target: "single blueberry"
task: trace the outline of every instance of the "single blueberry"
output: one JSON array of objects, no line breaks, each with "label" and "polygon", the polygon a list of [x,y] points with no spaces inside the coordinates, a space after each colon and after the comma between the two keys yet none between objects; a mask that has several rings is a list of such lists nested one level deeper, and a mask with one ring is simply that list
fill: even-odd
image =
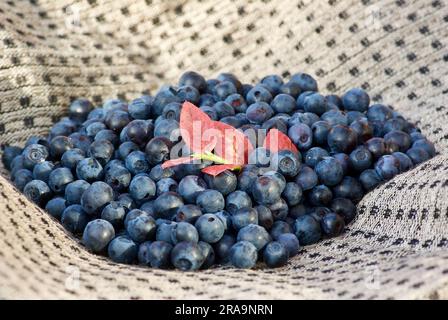
[{"label": "single blueberry", "polygon": [[215,213],[224,209],[225,207],[225,200],[223,195],[218,191],[210,189],[203,191],[198,195],[196,199],[196,203],[201,209],[203,213]]},{"label": "single blueberry", "polygon": [[238,242],[245,241],[252,243],[258,251],[262,249],[272,240],[270,236],[266,229],[258,225],[254,224],[250,224],[238,230],[237,239]]},{"label": "single blueberry", "polygon": [[74,181],[74,178],[72,172],[67,168],[61,167],[63,168],[57,168],[50,173],[48,183],[49,186],[54,193],[64,193],[66,186],[70,183]]},{"label": "single blueberry", "polygon": [[290,127],[288,131],[288,135],[289,137],[296,146],[301,150],[306,150],[310,148],[312,144],[313,140],[313,134],[311,128],[307,125],[303,123],[297,123]]},{"label": "single blueberry", "polygon": [[200,193],[206,189],[207,185],[203,179],[195,175],[186,175],[180,182],[178,188],[179,193],[187,203],[195,203],[197,197]]},{"label": "single blueberry", "polygon": [[201,266],[205,259],[201,249],[197,243],[189,242],[184,241],[177,243],[171,252],[171,261],[174,266],[178,269],[185,271],[191,271],[198,270]]},{"label": "single blueberry", "polygon": [[171,251],[173,250],[173,246],[169,243],[162,241],[155,241],[150,244],[147,256],[148,264],[149,265],[154,268],[165,269],[170,268],[170,261]]},{"label": "single blueberry", "polygon": [[80,205],[72,205],[67,207],[66,207],[62,214],[61,219],[61,223],[65,229],[74,234],[82,234],[86,226],[89,221],[89,218],[87,214]]},{"label": "single blueberry", "polygon": [[84,180],[76,180],[66,185],[65,191],[65,200],[66,198],[68,204],[80,204],[81,200],[81,198],[84,192],[90,185],[89,183]]},{"label": "single blueberry", "polygon": [[160,217],[170,219],[175,215],[180,207],[184,205],[184,203],[181,196],[173,192],[166,192],[157,197],[154,203],[154,210],[157,217]]},{"label": "single blueberry", "polygon": [[328,186],[333,186],[339,183],[342,179],[344,175],[343,169],[339,162],[335,158],[331,157],[326,157],[315,166],[315,171],[321,183]]},{"label": "single blueberry", "polygon": [[294,182],[287,182],[285,188],[282,193],[282,197],[284,198],[288,205],[289,206],[294,206],[300,203],[302,199],[303,191],[300,185]]},{"label": "single blueberry", "polygon": [[369,191],[373,189],[379,185],[382,181],[382,179],[375,169],[367,169],[361,173],[359,178],[360,182],[365,190]]},{"label": "single blueberry", "polygon": [[86,189],[81,198],[81,204],[84,210],[89,214],[94,214],[99,212],[111,201],[112,201],[114,196],[112,188],[108,184],[98,181],[93,183]]},{"label": "single blueberry", "polygon": [[343,232],[345,225],[344,219],[339,215],[333,212],[331,212],[324,215],[321,221],[321,225],[323,233],[328,236],[332,237],[340,235]]},{"label": "single blueberry", "polygon": [[35,165],[33,169],[33,178],[37,180],[41,180],[47,183],[48,183],[50,173],[54,170],[55,166],[52,161],[45,161]]},{"label": "single blueberry", "polygon": [[258,258],[257,249],[253,244],[247,241],[241,241],[234,244],[231,248],[229,253],[229,257],[230,263],[234,266],[238,268],[248,269],[254,267],[256,263]]},{"label": "single blueberry", "polygon": [[63,212],[66,208],[67,204],[65,199],[61,197],[55,197],[47,202],[45,209],[50,215],[59,220],[60,220]]},{"label": "single blueberry", "polygon": [[125,161],[126,168],[133,174],[135,175],[139,173],[143,173],[149,170],[149,164],[144,153],[140,151],[132,151],[127,157]]},{"label": "single blueberry", "polygon": [[400,173],[400,163],[398,159],[391,155],[384,155],[375,163],[374,167],[379,176],[384,180],[388,180],[392,178],[396,175]]},{"label": "single blueberry", "polygon": [[188,204],[182,206],[178,208],[175,218],[176,223],[177,222],[182,222],[182,221],[194,224],[196,221],[202,214],[201,208],[196,205]]},{"label": "single blueberry", "polygon": [[51,197],[52,193],[49,187],[44,181],[38,180],[32,180],[26,184],[23,190],[24,195],[30,200],[40,206],[45,206],[48,201]]},{"label": "single blueberry", "polygon": [[126,236],[118,236],[111,241],[108,246],[108,255],[111,259],[113,261],[118,263],[131,264],[137,259],[138,247],[136,243]]},{"label": "single blueberry", "polygon": [[114,226],[115,230],[119,230],[119,228],[123,226],[124,219],[126,215],[126,210],[124,206],[120,203],[117,201],[112,201],[107,205],[106,205],[102,211],[101,215],[101,219],[105,220],[109,222]]},{"label": "single blueberry", "polygon": [[280,267],[286,264],[289,257],[289,253],[286,247],[280,242],[274,241],[269,243],[266,247],[263,252],[263,259],[266,264],[269,268],[273,268]]},{"label": "single blueberry", "polygon": [[277,239],[278,242],[284,245],[284,246],[287,250],[290,258],[298,254],[300,248],[299,241],[296,236],[292,233],[283,233],[285,234],[280,234]]},{"label": "single blueberry", "polygon": [[322,233],[320,225],[318,221],[309,215],[303,215],[305,216],[298,217],[295,222],[294,226],[295,230],[295,234],[298,239],[300,244],[305,245],[309,245],[315,243],[321,239],[321,235]]},{"label": "single blueberry", "polygon": [[199,235],[199,240],[209,243],[215,243],[221,239],[224,234],[225,230],[224,225],[220,219],[213,214],[208,213],[199,217],[195,223],[195,226]]},{"label": "single blueberry", "polygon": [[237,186],[237,178],[233,172],[227,170],[215,176],[209,175],[204,175],[204,179],[210,189],[218,190],[223,196],[225,196],[232,192],[236,190]]},{"label": "single blueberry", "polygon": [[309,190],[316,186],[318,182],[318,177],[316,173],[311,167],[304,165],[302,165],[295,179],[295,182],[301,187],[303,191]]},{"label": "single blueberry", "polygon": [[110,242],[115,236],[115,232],[113,226],[108,221],[100,219],[96,219],[89,222],[86,226],[84,230],[82,240],[84,245],[90,250],[96,253],[103,252],[107,247]]},{"label": "single blueberry", "polygon": [[137,201],[144,201],[152,199],[156,194],[156,184],[148,175],[144,174],[137,174],[131,181],[129,187],[129,193],[132,198]]},{"label": "single blueberry", "polygon": [[232,225],[235,230],[239,230],[242,228],[251,224],[258,224],[258,215],[256,210],[252,208],[249,208],[245,207],[247,208],[242,208],[238,210],[231,215]]},{"label": "single blueberry", "polygon": [[86,158],[80,161],[79,161],[76,167],[76,174],[78,178],[79,179],[84,180],[88,182],[94,182],[94,181],[102,179],[103,175],[103,168],[99,162],[99,161],[93,158]]},{"label": "single blueberry", "polygon": [[355,218],[356,214],[356,207],[350,199],[344,198],[337,198],[332,200],[331,206],[331,210],[341,216],[344,220],[347,225],[350,222]]},{"label": "single blueberry", "polygon": [[342,97],[342,101],[344,109],[348,111],[356,111],[363,112],[367,111],[368,107],[369,107],[370,99],[369,95],[362,89],[360,88],[355,88],[348,90]]},{"label": "single blueberry", "polygon": [[156,223],[153,217],[143,214],[128,221],[126,228],[127,233],[132,240],[139,243],[149,240],[153,240],[156,234]]}]

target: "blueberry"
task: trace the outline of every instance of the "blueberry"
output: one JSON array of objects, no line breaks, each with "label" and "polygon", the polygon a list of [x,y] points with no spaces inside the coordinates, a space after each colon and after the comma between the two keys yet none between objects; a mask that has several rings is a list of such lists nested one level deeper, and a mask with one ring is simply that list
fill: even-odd
[{"label": "blueberry", "polygon": [[142,204],[141,205],[139,209],[142,211],[146,212],[149,215],[154,217],[155,216],[154,201],[155,200],[149,200],[151,201],[147,201]]},{"label": "blueberry", "polygon": [[373,169],[367,169],[361,173],[359,178],[360,182],[365,190],[369,191],[373,189],[379,185],[382,181],[382,179],[380,175]]},{"label": "blueberry", "polygon": [[48,201],[51,197],[52,192],[51,191],[47,184],[43,181],[39,180],[32,180],[26,184],[23,190],[24,195],[30,200],[40,206],[45,206]]},{"label": "blueberry", "polygon": [[226,97],[225,101],[224,102],[231,106],[235,111],[236,112],[238,112],[245,113],[247,109],[247,105],[245,100],[240,94],[236,93],[237,94],[232,94]]},{"label": "blueberry", "polygon": [[56,193],[64,193],[66,185],[74,181],[74,179],[73,175],[69,169],[67,168],[61,167],[63,168],[58,168],[52,171],[49,176],[48,184],[52,191]]},{"label": "blueberry", "polygon": [[85,180],[89,182],[94,182],[92,181],[100,180],[103,176],[103,168],[100,163],[96,159],[92,158],[86,158],[80,161],[79,161],[76,167],[76,174],[79,180],[80,179]]},{"label": "blueberry", "polygon": [[106,113],[107,112],[115,110],[126,110],[127,108],[127,107],[126,103],[125,103],[119,99],[108,99],[110,100],[106,100],[103,104],[103,107]]},{"label": "blueberry", "polygon": [[269,75],[267,76],[266,76],[260,81],[262,85],[264,85],[270,92],[273,96],[277,95],[279,93],[280,89],[280,87],[283,85],[283,81],[281,77],[277,75]]},{"label": "blueberry", "polygon": [[170,221],[158,224],[156,232],[156,240],[159,241],[163,241],[168,243],[173,244],[171,236],[172,232],[172,229],[178,224]]},{"label": "blueberry", "polygon": [[378,122],[383,123],[389,119],[393,117],[393,115],[392,110],[388,107],[384,105],[380,104],[374,104],[368,108],[366,115],[369,121],[374,122]]},{"label": "blueberry", "polygon": [[144,96],[142,97],[132,100],[128,106],[128,111],[130,116],[135,119],[147,119],[150,117],[151,113],[151,106],[153,98],[148,96]]},{"label": "blueberry", "polygon": [[45,146],[38,144],[32,144],[24,148],[22,153],[23,157],[23,167],[32,171],[35,165],[43,162],[49,157],[49,153],[47,148]]},{"label": "blueberry", "polygon": [[298,204],[299,204],[302,199],[303,192],[301,186],[294,182],[287,182],[285,188],[282,193],[282,197],[286,200],[287,204],[292,207]]},{"label": "blueberry", "polygon": [[266,264],[269,268],[273,268],[280,267],[286,264],[289,257],[289,253],[287,249],[281,242],[274,241],[269,243],[266,247],[263,252],[263,259]]},{"label": "blueberry", "polygon": [[76,148],[68,150],[62,155],[61,160],[61,165],[72,170],[76,169],[77,165],[81,160],[85,159],[85,154],[83,150]]},{"label": "blueberry", "polygon": [[240,209],[239,209],[231,215],[232,225],[235,230],[239,230],[244,227],[251,224],[258,224],[258,215],[256,210],[252,208],[248,207],[244,207]]},{"label": "blueberry", "polygon": [[286,186],[286,179],[280,172],[271,170],[270,171],[264,172],[262,176],[268,177],[274,179],[278,184],[280,188],[280,193],[281,191],[282,193]]},{"label": "blueberry", "polygon": [[196,105],[199,101],[200,95],[199,91],[194,87],[189,85],[185,85],[179,87],[176,92],[176,96],[180,99],[181,102],[188,101]]},{"label": "blueberry", "polygon": [[126,230],[130,238],[134,241],[140,243],[148,240],[152,240],[156,234],[156,223],[153,217],[143,214],[141,214],[133,219],[129,220],[126,227]]},{"label": "blueberry", "polygon": [[227,97],[238,92],[233,82],[224,80],[226,81],[222,81],[215,86],[214,89],[214,94],[218,101],[224,101]]},{"label": "blueberry", "polygon": [[249,155],[248,159],[248,163],[251,164],[255,165],[258,167],[267,167],[270,165],[271,161],[271,154],[269,150],[263,147],[258,147],[253,150]]},{"label": "blueberry", "polygon": [[132,151],[127,157],[125,161],[126,168],[133,174],[135,175],[139,173],[143,173],[149,170],[149,164],[144,153],[140,151]]},{"label": "blueberry", "polygon": [[[71,138],[64,136],[56,136],[51,140],[50,145],[50,149],[49,149],[51,157],[55,160],[59,160],[65,151],[72,149],[74,146],[72,141]],[[44,160],[40,161],[41,162]]]},{"label": "blueberry", "polygon": [[150,244],[147,256],[148,265],[154,268],[165,269],[169,268],[170,264],[170,259],[171,251],[173,250],[173,246],[169,243],[162,241],[155,241]]},{"label": "blueberry", "polygon": [[316,80],[311,76],[309,74],[303,73],[296,73],[291,77],[290,82],[294,82],[298,84],[300,87],[302,92],[307,91],[318,91],[318,88]]},{"label": "blueberry", "polygon": [[315,171],[311,168],[307,166],[303,165],[302,165],[295,179],[295,182],[301,187],[303,191],[309,190],[316,186],[318,182],[318,177]]},{"label": "blueberry", "polygon": [[[287,121],[282,120],[278,117],[274,117],[267,120],[262,124],[261,129],[266,130],[266,132],[268,132],[272,129],[276,129],[284,134],[287,134],[288,127],[287,126]],[[248,135],[248,134],[245,130],[245,134]],[[256,145],[256,142],[252,144]],[[249,138],[250,140],[250,135]]]},{"label": "blueberry", "polygon": [[273,203],[268,205],[268,207],[270,210],[275,221],[276,220],[285,220],[288,214],[288,206],[285,200],[281,198],[278,199],[278,200]]},{"label": "blueberry", "polygon": [[72,205],[65,208],[62,214],[61,219],[61,223],[65,229],[74,234],[82,234],[86,226],[89,221],[89,218],[87,214],[80,205]]},{"label": "blueberry", "polygon": [[252,189],[252,193],[254,200],[261,204],[272,204],[276,202],[280,197],[282,191],[280,186],[278,182],[274,178],[267,176],[261,176],[256,179],[253,185]]},{"label": "blueberry", "polygon": [[291,95],[287,94],[279,94],[272,100],[271,105],[272,109],[277,113],[283,112],[284,113],[290,113],[294,111],[296,107],[296,103],[294,98]]},{"label": "blueberry", "polygon": [[143,265],[150,266],[150,262],[149,258],[151,251],[151,247],[152,241],[146,241],[138,245],[138,248],[137,257],[139,264]]},{"label": "blueberry", "polygon": [[180,103],[174,102],[169,104],[168,104],[163,108],[162,117],[165,119],[171,119],[175,120],[179,122],[180,121],[180,117],[182,105]]},{"label": "blueberry", "polygon": [[128,193],[122,193],[117,197],[117,201],[128,210],[131,210],[135,208],[136,207],[136,203]]},{"label": "blueberry", "polygon": [[144,174],[137,174],[131,181],[129,187],[129,193],[132,198],[137,201],[144,201],[152,199],[156,194],[156,185],[152,179],[148,175]]},{"label": "blueberry", "polygon": [[369,107],[370,99],[369,95],[362,89],[360,88],[355,88],[348,90],[342,97],[342,101],[344,109],[348,111],[356,111],[363,112],[367,111],[368,107]]},{"label": "blueberry", "polygon": [[127,189],[131,181],[131,174],[128,169],[120,165],[115,165],[117,166],[113,166],[108,170],[107,170],[105,174],[104,181],[105,182],[111,186],[115,191],[123,191]]},{"label": "blueberry", "polygon": [[188,71],[184,73],[183,73],[179,80],[179,86],[191,86],[195,88],[200,92],[204,92],[207,88],[207,84],[205,78],[198,73],[197,73],[193,71]]},{"label": "blueberry", "polygon": [[130,116],[129,116],[128,112],[122,110],[116,109],[118,110],[112,110],[108,112],[107,113],[105,119],[105,123],[109,129],[114,130],[112,131],[118,132],[122,130],[131,120]]},{"label": "blueberry", "polygon": [[220,73],[217,78],[218,80],[222,82],[224,81],[228,81],[232,83],[240,94],[243,90],[243,86],[242,84],[234,74],[230,73]]},{"label": "blueberry", "polygon": [[267,102],[260,101],[249,105],[249,106],[246,111],[246,116],[248,120],[252,123],[259,124],[261,124],[273,116],[274,112],[274,111]]},{"label": "blueberry", "polygon": [[329,146],[333,152],[339,152],[348,153],[356,147],[357,141],[357,135],[355,131],[349,127],[341,125],[335,125],[330,131],[327,138],[328,147]]},{"label": "blueberry", "polygon": [[400,173],[400,163],[398,159],[391,155],[384,155],[375,163],[374,167],[379,176],[384,180],[388,180],[392,178],[396,175]]},{"label": "blueberry", "polygon": [[101,219],[105,220],[109,222],[114,226],[115,230],[118,230],[123,224],[124,219],[126,215],[126,210],[124,206],[118,202],[116,201],[111,201],[108,205],[103,208],[101,215]]},{"label": "blueberry", "polygon": [[259,84],[254,87],[248,92],[246,96],[246,100],[249,105],[253,104],[257,102],[261,102],[270,103],[272,99],[272,96],[269,90],[263,85]]},{"label": "blueberry", "polygon": [[66,201],[64,198],[60,197],[55,197],[47,202],[45,209],[50,215],[59,220],[60,220],[63,212],[66,208],[67,206]]},{"label": "blueberry", "polygon": [[315,144],[322,145],[326,145],[327,141],[328,134],[331,128],[331,125],[326,121],[318,121],[314,123],[313,123],[311,127],[312,132],[313,136],[313,141]]},{"label": "blueberry", "polygon": [[194,224],[196,221],[202,214],[201,208],[195,205],[189,204],[182,206],[178,208],[175,218],[175,221],[180,222],[184,221],[189,223]]},{"label": "blueberry", "polygon": [[95,137],[98,132],[102,130],[107,128],[105,124],[103,122],[99,121],[89,121],[82,125],[85,127],[86,134],[90,137],[92,138]]},{"label": "blueberry", "polygon": [[195,226],[199,235],[200,240],[209,243],[216,243],[221,239],[224,234],[225,229],[224,225],[220,219],[213,214],[205,214],[200,216],[195,223]]},{"label": "blueberry", "polygon": [[320,119],[327,122],[332,126],[340,125],[345,126],[349,124],[347,115],[339,110],[330,110],[322,114]]},{"label": "blueberry", "polygon": [[115,232],[113,226],[108,221],[100,219],[96,219],[89,222],[86,226],[84,230],[82,240],[84,245],[90,250],[96,253],[103,252],[110,242],[115,236]]},{"label": "blueberry", "polygon": [[90,185],[89,183],[84,180],[76,180],[66,185],[65,191],[65,200],[66,198],[68,204],[80,204],[81,199],[82,195],[84,192]]},{"label": "blueberry", "polygon": [[350,176],[345,176],[339,184],[333,187],[332,192],[333,190],[333,196],[336,198],[340,197],[344,198],[348,198],[355,202],[357,202],[363,197],[364,193],[362,187],[360,183],[357,179]]},{"label": "blueberry", "polygon": [[408,150],[411,145],[411,140],[410,136],[406,133],[402,131],[395,130],[385,134],[384,138],[384,142],[387,144],[394,144],[398,146],[400,152],[405,152]]},{"label": "blueberry", "polygon": [[431,158],[430,157],[430,156],[426,150],[422,147],[411,147],[406,153],[415,165],[419,164]]},{"label": "blueberry", "polygon": [[364,119],[366,118],[366,114],[358,111],[347,111],[346,114],[348,119],[348,123],[351,124],[356,121],[364,118]]},{"label": "blueberry", "polygon": [[331,212],[324,215],[321,221],[321,225],[323,233],[328,236],[332,237],[340,235],[343,232],[345,225],[344,219],[339,215],[333,212]]},{"label": "blueberry", "polygon": [[177,192],[178,188],[178,184],[177,183],[174,179],[170,178],[162,178],[164,179],[160,179],[156,184],[157,192],[157,196],[165,192],[171,191],[173,192]]},{"label": "blueberry", "polygon": [[368,149],[364,146],[359,146],[351,152],[349,156],[350,160],[351,168],[352,168],[356,171],[361,172],[371,167],[373,159],[372,155]]},{"label": "blueberry", "polygon": [[3,148],[2,158],[2,162],[6,169],[10,170],[11,168],[11,164],[14,158],[22,153],[22,149],[20,147],[14,146],[5,146],[4,150]]},{"label": "blueberry", "polygon": [[282,150],[273,154],[272,159],[272,164],[277,167],[277,170],[283,175],[287,177],[292,177],[296,176],[300,169],[300,159],[297,154],[289,150]]},{"label": "blueberry", "polygon": [[318,147],[313,147],[306,151],[304,158],[304,162],[310,167],[314,168],[317,164],[318,163],[324,159],[324,158],[329,156],[329,154],[325,149]]},{"label": "blueberry", "polygon": [[406,132],[408,128],[407,121],[404,119],[400,117],[401,118],[394,118],[387,120],[384,124],[383,132],[386,133],[397,130]]},{"label": "blueberry", "polygon": [[69,109],[69,116],[71,120],[81,123],[87,119],[89,113],[92,111],[93,107],[89,100],[81,98],[75,100],[70,104]]},{"label": "blueberry", "polygon": [[184,203],[181,196],[173,192],[166,192],[157,197],[154,203],[154,209],[157,216],[165,218],[170,219],[175,215],[180,207],[184,205]]},{"label": "blueberry", "polygon": [[219,120],[218,114],[216,110],[211,106],[201,106],[200,109],[202,111],[208,115],[208,117],[215,121]]},{"label": "blueberry", "polygon": [[320,225],[311,215],[305,215],[297,218],[294,225],[295,229],[295,234],[298,239],[300,244],[305,245],[309,245],[315,243],[320,240],[322,232]]},{"label": "blueberry", "polygon": [[306,150],[310,148],[312,144],[313,138],[313,134],[309,126],[303,123],[297,123],[290,127],[288,131],[288,135],[289,137],[296,146],[301,150]]},{"label": "blueberry", "polygon": [[391,155],[398,159],[399,163],[400,172],[404,172],[409,170],[413,167],[413,163],[409,156],[404,153],[400,152],[395,152]]},{"label": "blueberry", "polygon": [[209,189],[209,190],[202,191],[197,197],[196,199],[196,203],[201,209],[203,213],[215,213],[224,209],[225,207],[225,200],[223,195],[218,191]]},{"label": "blueberry", "polygon": [[166,86],[166,87],[160,89],[158,93],[155,96],[152,105],[152,114],[154,118],[161,115],[163,111],[164,106],[170,103],[174,102],[178,102],[178,103],[182,102],[179,97],[176,96],[176,89],[170,86]]},{"label": "blueberry", "polygon": [[414,131],[410,133],[410,135],[412,143],[416,142],[418,140],[422,139],[426,139],[424,135],[420,132],[418,131]]},{"label": "blueberry", "polygon": [[303,109],[307,112],[311,112],[316,114],[320,116],[321,115],[326,112],[326,101],[325,97],[318,93],[313,93],[306,96],[303,101]]},{"label": "blueberry", "polygon": [[145,152],[150,165],[155,165],[160,163],[168,159],[170,151],[172,146],[172,142],[168,139],[163,137],[155,137],[148,142],[145,148]]},{"label": "blueberry", "polygon": [[204,180],[198,176],[192,175],[188,175],[183,178],[180,182],[178,188],[179,193],[187,203],[195,203],[197,197],[201,192],[205,190],[207,186]]},{"label": "blueberry", "polygon": [[33,180],[33,175],[30,170],[24,169],[19,169],[14,175],[14,184],[18,190],[23,191],[23,188],[25,188],[25,185],[32,180]]},{"label": "blueberry", "polygon": [[225,196],[232,192],[236,190],[237,184],[237,178],[233,172],[227,170],[215,176],[209,175],[205,175],[204,178],[209,188],[219,191],[223,196]]},{"label": "blueberry", "polygon": [[339,162],[335,158],[331,157],[327,157],[318,163],[315,168],[315,171],[321,183],[328,186],[333,186],[339,183],[342,179],[344,174],[343,169]]},{"label": "blueberry", "polygon": [[277,239],[277,242],[281,243],[287,250],[290,258],[298,254],[300,248],[299,241],[295,235],[296,234],[290,233],[283,233],[285,234],[280,234]]},{"label": "blueberry", "polygon": [[100,181],[98,181],[91,184],[83,194],[81,198],[81,204],[84,210],[89,214],[94,214],[101,211],[109,202],[113,200],[113,191],[111,187],[105,183]]},{"label": "blueberry", "polygon": [[179,243],[175,245],[171,252],[171,261],[174,266],[178,269],[185,271],[191,271],[198,270],[201,266],[205,258],[202,253],[201,249],[197,243],[189,242],[179,242]]},{"label": "blueberry", "polygon": [[426,139],[418,139],[412,143],[412,147],[415,148],[421,148],[425,150],[427,152],[430,157],[434,157],[436,153],[436,151],[433,143],[429,141]]},{"label": "blueberry", "polygon": [[[17,155],[12,161],[10,166],[11,168],[11,178],[14,179],[15,175],[18,170],[24,169],[23,159],[24,159],[23,155]],[[26,169],[26,170],[31,172],[30,170]]]},{"label": "blueberry", "polygon": [[76,148],[83,150],[86,153],[92,141],[92,139],[86,135],[83,134],[78,132],[75,132],[69,136],[69,138],[72,142],[75,149]]},{"label": "blueberry", "polygon": [[219,119],[226,117],[233,116],[235,115],[235,111],[233,107],[225,102],[221,101],[218,101],[213,107],[213,108],[216,112]]},{"label": "blueberry", "polygon": [[267,207],[263,205],[259,205],[254,208],[256,210],[258,218],[258,224],[263,227],[267,230],[271,229],[274,222],[274,218],[270,209]]},{"label": "blueberry", "polygon": [[366,118],[362,118],[352,122],[349,127],[354,130],[357,134],[358,138],[358,142],[361,142],[366,141],[372,138],[374,133],[374,131],[372,127]]},{"label": "blueberry", "polygon": [[130,264],[134,262],[137,258],[138,251],[138,247],[136,243],[126,236],[118,236],[111,241],[108,246],[108,254],[112,261],[119,263]]},{"label": "blueberry", "polygon": [[47,183],[48,183],[50,173],[54,170],[55,166],[52,161],[45,161],[35,165],[33,169],[33,178],[37,180],[41,180]]},{"label": "blueberry", "polygon": [[254,267],[257,261],[258,257],[257,252],[257,248],[251,243],[247,241],[241,241],[234,244],[231,248],[229,253],[229,257],[230,263],[234,266],[238,268],[248,269]]},{"label": "blueberry", "polygon": [[227,263],[229,259],[230,251],[231,247],[235,244],[236,241],[234,236],[229,234],[225,234],[218,242],[213,245],[214,251],[216,255],[221,263]]},{"label": "blueberry", "polygon": [[327,186],[323,185],[319,185],[310,190],[308,194],[308,199],[311,204],[315,206],[325,206],[329,205],[332,199],[333,195],[331,191]]},{"label": "blueberry", "polygon": [[301,92],[301,89],[299,84],[298,83],[289,81],[290,82],[285,83],[279,88],[279,92],[285,94],[287,94],[291,96],[295,99],[298,97]]},{"label": "blueberry", "polygon": [[377,159],[386,154],[386,145],[383,138],[375,137],[368,140],[365,145],[369,151],[370,151],[374,158],[375,159]]},{"label": "blueberry", "polygon": [[291,233],[292,230],[291,229],[290,225],[284,221],[278,220],[276,221],[275,221],[270,231],[270,236],[275,240],[277,240],[280,235],[286,233]]},{"label": "blueberry", "polygon": [[238,242],[245,241],[252,243],[256,247],[257,251],[263,249],[271,240],[270,236],[266,229],[258,225],[254,224],[250,224],[238,230],[237,240]]},{"label": "blueberry", "polygon": [[332,200],[331,206],[331,210],[342,217],[347,225],[350,222],[355,218],[356,214],[356,208],[352,201],[350,199],[344,198],[337,198]]},{"label": "blueberry", "polygon": [[151,121],[141,120],[132,120],[126,127],[126,135],[129,140],[139,145],[143,145],[147,143],[153,136],[154,131],[154,127]]},{"label": "blueberry", "polygon": [[106,111],[102,107],[99,107],[95,108],[91,111],[90,111],[88,115],[87,120],[104,120],[105,118]]},{"label": "blueberry", "polygon": [[174,176],[174,170],[171,168],[167,168],[163,169],[161,165],[156,165],[151,169],[149,173],[149,177],[154,181],[156,182],[162,179],[166,178],[170,178]]}]

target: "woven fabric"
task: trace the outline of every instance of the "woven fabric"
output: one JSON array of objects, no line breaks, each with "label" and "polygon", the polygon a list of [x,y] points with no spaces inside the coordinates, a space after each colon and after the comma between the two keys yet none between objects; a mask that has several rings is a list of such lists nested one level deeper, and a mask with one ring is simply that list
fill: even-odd
[{"label": "woven fabric", "polygon": [[408,172],[400,175],[365,196],[358,206],[358,216],[342,236],[306,248],[282,269],[241,270],[222,267],[191,273],[157,270],[136,266],[118,265],[105,258],[90,254],[51,217],[31,203],[11,185],[4,169],[0,178],[0,298],[119,298],[191,298],[195,299],[258,298],[356,298],[360,299],[403,298],[448,298],[448,110],[446,103],[448,96],[448,4],[443,1],[410,0],[358,1],[351,0],[243,1],[228,0],[176,1],[24,0],[0,1],[0,143],[22,145],[28,136],[47,133],[52,123],[65,114],[70,99],[84,96],[98,104],[108,98],[132,99],[147,91],[153,92],[164,83],[174,83],[184,70],[195,70],[210,78],[223,71],[233,72],[246,82],[255,82],[265,75],[275,73],[288,77],[290,73],[301,71],[316,75],[322,93],[340,93],[351,87],[361,86],[369,92],[374,101],[387,103],[416,123],[435,145],[440,155]]}]

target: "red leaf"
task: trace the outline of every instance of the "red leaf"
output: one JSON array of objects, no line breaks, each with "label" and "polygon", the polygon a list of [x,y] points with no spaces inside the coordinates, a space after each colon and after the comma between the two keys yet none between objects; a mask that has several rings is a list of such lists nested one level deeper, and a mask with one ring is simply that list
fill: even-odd
[{"label": "red leaf", "polygon": [[240,165],[234,164],[224,164],[220,165],[215,165],[209,166],[201,170],[202,172],[210,175],[215,176],[227,170],[232,170],[240,167]]},{"label": "red leaf", "polygon": [[204,134],[213,128],[213,122],[207,114],[191,103],[187,101],[183,103],[180,118],[180,125],[181,135],[183,140],[190,150],[192,152],[201,154],[203,153],[212,151],[215,146],[217,139],[214,134]]},{"label": "red leaf", "polygon": [[278,130],[274,128],[268,132],[268,133],[264,141],[263,147],[270,150],[272,152],[277,152],[281,150],[289,150],[296,153],[300,153],[299,152],[297,148],[294,144],[289,138],[289,137]]},{"label": "red leaf", "polygon": [[182,158],[178,158],[165,161],[161,166],[163,170],[164,169],[182,164],[188,163],[193,161],[194,159],[191,157],[180,157]]},{"label": "red leaf", "polygon": [[223,158],[228,162],[234,164],[245,164],[248,160],[248,156],[253,149],[252,144],[246,135],[242,132],[231,126],[227,124],[222,122],[214,121],[214,126],[220,133],[219,140],[215,147],[215,154]]}]

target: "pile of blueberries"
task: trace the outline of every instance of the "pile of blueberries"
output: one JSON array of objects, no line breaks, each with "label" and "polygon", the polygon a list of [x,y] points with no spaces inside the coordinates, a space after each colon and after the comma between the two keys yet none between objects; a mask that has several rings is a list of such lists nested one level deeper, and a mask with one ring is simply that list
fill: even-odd
[{"label": "pile of blueberries", "polygon": [[[321,239],[340,235],[356,214],[356,203],[371,189],[435,155],[434,145],[423,136],[421,131],[386,104],[371,104],[368,94],[361,88],[351,89],[341,96],[320,94],[315,80],[306,73],[295,73],[287,83],[277,75],[266,76],[257,85],[242,84],[233,74],[223,73],[215,79],[206,80],[198,73],[189,71],[182,75],[177,86],[163,86],[155,96],[145,95],[128,103],[114,98],[95,108],[87,99],[76,99],[69,107],[68,115],[52,127],[47,138],[33,136],[28,139],[24,148],[9,146],[3,150],[3,163],[10,171],[13,184],[30,199],[60,221],[69,232],[82,237],[82,242],[90,251],[109,256],[114,262],[131,264],[136,263],[157,268],[177,268],[184,271],[208,268],[216,264],[230,264],[239,268],[253,268],[259,260],[269,267],[281,267],[304,246],[314,244]],[[215,176],[200,172],[211,162],[184,164],[164,169],[160,164],[169,159],[171,150],[180,138],[171,134],[178,126],[183,101],[190,101],[215,120],[219,120],[243,131],[275,128],[288,136],[300,151],[298,155],[286,150],[273,153],[261,147],[255,147],[248,164],[238,171],[226,171]],[[275,162],[277,170],[269,170],[267,162]]]}]

